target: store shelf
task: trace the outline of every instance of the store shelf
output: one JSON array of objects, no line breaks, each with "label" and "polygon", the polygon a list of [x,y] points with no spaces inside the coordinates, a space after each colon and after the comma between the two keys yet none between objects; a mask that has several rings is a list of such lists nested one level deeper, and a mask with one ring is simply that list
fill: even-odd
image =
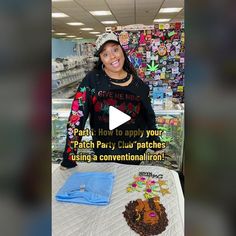
[{"label": "store shelf", "polygon": [[79,56],[71,56],[73,57],[61,58],[57,58],[56,60],[52,60],[52,98],[69,98],[73,97],[79,85],[85,76],[87,72],[93,68],[94,67],[94,63],[97,59],[93,57]]}]

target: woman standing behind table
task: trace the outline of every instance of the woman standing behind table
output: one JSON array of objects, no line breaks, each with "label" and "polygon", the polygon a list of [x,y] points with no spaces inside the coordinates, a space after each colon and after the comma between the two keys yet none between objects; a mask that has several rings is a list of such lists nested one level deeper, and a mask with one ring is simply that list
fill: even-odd
[{"label": "woman standing behind table", "polygon": [[[146,148],[137,150],[136,148],[117,148],[118,141],[130,142],[131,143],[151,141],[159,142],[159,137],[156,136],[147,138],[146,136],[138,137],[117,136],[115,131],[112,136],[98,135],[98,129],[109,130],[109,106],[112,106],[132,117],[131,120],[118,127],[124,133],[125,130],[156,130],[155,115],[150,103],[149,94],[149,88],[137,75],[124,50],[120,44],[116,35],[112,33],[103,33],[96,41],[96,55],[99,59],[94,69],[86,75],[79,87],[73,101],[67,127],[67,136],[65,150],[63,154],[62,169],[75,167],[76,163],[70,155],[77,155],[77,149],[73,147],[73,141],[81,142],[82,137],[74,134],[74,129],[83,130],[88,116],[90,116],[90,127],[96,132],[92,137],[94,142],[99,141],[104,143],[113,142],[117,145],[113,151],[110,147],[105,149],[99,148],[94,148],[94,151],[97,156],[104,155],[124,155],[129,152],[132,155],[145,154]],[[118,163],[131,164],[140,164],[141,161],[121,161]]]}]

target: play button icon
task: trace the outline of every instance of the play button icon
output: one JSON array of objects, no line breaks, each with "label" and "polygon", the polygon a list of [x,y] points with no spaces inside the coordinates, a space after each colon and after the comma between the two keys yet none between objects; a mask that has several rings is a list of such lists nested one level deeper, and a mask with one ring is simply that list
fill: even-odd
[{"label": "play button icon", "polygon": [[122,112],[116,108],[112,106],[109,106],[109,130],[112,130],[123,124],[131,119],[132,118],[128,115]]}]

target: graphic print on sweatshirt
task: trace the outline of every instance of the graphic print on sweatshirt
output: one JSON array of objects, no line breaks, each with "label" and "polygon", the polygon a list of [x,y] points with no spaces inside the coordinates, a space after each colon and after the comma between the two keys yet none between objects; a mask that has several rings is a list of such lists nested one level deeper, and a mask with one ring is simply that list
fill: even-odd
[{"label": "graphic print on sweatshirt", "polygon": [[[142,120],[142,116],[141,112],[142,108],[141,101],[141,97],[130,92],[126,90],[100,90],[98,91],[86,89],[86,87],[80,87],[77,92],[74,100],[72,103],[72,111],[69,120],[67,128],[68,132],[67,141],[66,153],[69,154],[72,152],[77,154],[77,149],[73,147],[73,141],[81,141],[82,136],[75,136],[74,128],[83,129],[85,123],[84,116],[86,114],[91,113],[90,119],[90,124],[93,124],[91,128],[97,132],[99,128],[107,130],[109,129],[109,106],[112,106],[132,117],[131,119],[117,129],[122,128],[123,130],[130,129],[135,129],[142,128],[137,124],[143,124],[143,121],[137,123],[137,120]],[[115,142],[121,138],[115,135],[111,136],[107,136],[99,135],[99,139],[105,141],[111,141]],[[91,106],[87,106],[88,102],[85,97],[89,98],[90,96]],[[89,91],[89,94],[86,93]]]},{"label": "graphic print on sweatshirt", "polygon": [[139,115],[141,107],[141,100],[140,96],[137,96],[127,91],[119,90],[112,90],[108,91],[100,90],[92,98],[92,102],[94,107],[94,111],[98,114],[95,114],[100,122],[108,123],[109,121],[109,106],[112,106],[123,112],[131,117],[131,120],[126,123],[127,124],[134,124],[135,122],[136,117]]},{"label": "graphic print on sweatshirt", "polygon": [[[154,136],[147,138],[145,134],[142,137],[136,136],[131,137],[127,135],[122,135],[120,136],[119,132],[113,132],[112,135],[106,135],[101,130],[109,130],[109,106],[112,106],[123,112],[131,117],[129,121],[114,129],[123,133],[127,130],[139,130],[156,129],[155,115],[149,99],[149,89],[139,78],[134,78],[133,82],[128,87],[123,87],[111,84],[107,78],[102,74],[92,71],[86,75],[85,79],[81,83],[79,87],[72,103],[71,112],[68,120],[67,129],[67,138],[65,148],[63,155],[63,166],[76,166],[75,161],[71,159],[71,156],[78,153],[78,148],[74,146],[74,142],[81,143],[82,136],[84,129],[87,119],[89,119],[90,127],[93,133],[91,136],[94,142],[98,140],[105,143],[110,142],[116,143],[122,140],[122,142],[141,142],[148,141],[151,139],[158,142],[159,138]],[[108,153],[119,154],[128,152],[137,154],[136,148],[128,149],[117,149],[113,150],[109,149],[94,150],[104,153]]]}]

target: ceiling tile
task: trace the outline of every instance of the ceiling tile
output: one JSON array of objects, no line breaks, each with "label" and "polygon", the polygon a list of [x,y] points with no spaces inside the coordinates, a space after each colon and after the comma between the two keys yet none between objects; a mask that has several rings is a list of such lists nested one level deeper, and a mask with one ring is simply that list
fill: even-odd
[{"label": "ceiling tile", "polygon": [[103,0],[75,0],[76,3],[88,11],[96,11],[105,10],[109,10],[109,8],[107,6],[106,2]]},{"label": "ceiling tile", "polygon": [[162,6],[162,8],[173,7],[184,7],[184,0],[165,0]]},{"label": "ceiling tile", "polygon": [[[65,23],[75,21],[83,22],[85,25],[82,27],[90,27],[94,28],[94,31],[104,32],[106,26],[115,26],[113,25],[103,25],[101,21],[113,20],[117,20],[118,24],[116,25],[120,25],[143,24],[148,25],[153,24],[154,18],[170,18],[175,21],[179,21],[184,19],[184,10],[178,13],[164,14],[158,14],[160,7],[184,7],[184,0],[73,0],[75,1],[61,2],[52,2],[52,12],[62,12],[70,16],[67,18],[52,18],[52,26],[56,33],[60,31],[78,36],[81,36],[85,38],[93,38],[97,36],[92,35],[85,31],[80,31],[81,26],[70,26]],[[113,15],[109,16],[93,16],[88,12],[92,10],[110,10]]]}]

